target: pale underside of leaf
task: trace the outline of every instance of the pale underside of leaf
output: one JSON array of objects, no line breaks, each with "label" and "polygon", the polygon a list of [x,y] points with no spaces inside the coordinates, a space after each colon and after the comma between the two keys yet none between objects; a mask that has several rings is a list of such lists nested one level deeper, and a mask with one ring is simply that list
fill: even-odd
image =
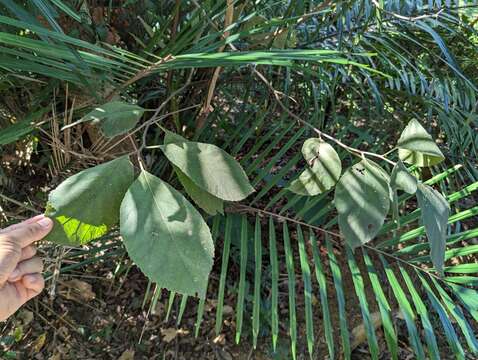
[{"label": "pale underside of leaf", "polygon": [[326,191],[333,187],[339,179],[342,170],[340,158],[333,148],[333,147],[321,140],[316,138],[312,138],[305,141],[302,150],[303,155],[307,162],[309,167],[304,170],[300,175],[298,179],[294,180],[290,185],[289,190],[300,195],[312,196],[317,195]]},{"label": "pale underside of leaf", "polygon": [[399,157],[402,161],[422,167],[426,167],[435,165],[444,160],[444,156],[432,138],[417,120],[412,119],[402,133],[397,143],[397,147],[399,148]]},{"label": "pale underside of leaf", "polygon": [[46,215],[52,217],[56,225],[46,239],[56,243],[72,245],[82,245],[107,233],[110,228],[118,222],[120,205],[124,195],[134,179],[134,168],[126,156],[111,161],[83,171],[69,178],[63,182],[54,190],[50,194],[46,211]]},{"label": "pale underside of leaf", "polygon": [[421,209],[421,219],[426,231],[428,240],[430,244],[430,254],[434,267],[439,274],[443,274],[443,270],[446,245],[446,232],[450,209],[449,205],[445,198],[440,193],[429,186],[424,184],[418,184],[417,197],[418,203]]},{"label": "pale underside of leaf", "polygon": [[306,140],[305,140],[302,146],[301,151],[305,160],[306,160],[309,165],[311,164],[311,161],[315,160],[322,151],[325,151],[330,150],[325,145],[331,146],[326,143],[322,140],[318,138],[310,138]]},{"label": "pale underside of leaf", "polygon": [[209,275],[213,264],[214,248],[211,234],[207,225],[199,213],[180,193],[165,182],[155,176],[143,171],[136,181],[132,184],[125,196],[121,206],[120,217],[120,229],[128,254],[140,269],[154,282],[160,287],[188,295],[204,298]]},{"label": "pale underside of leaf", "polygon": [[347,243],[353,249],[372,240],[376,235],[383,224],[389,209],[390,203],[390,189],[388,179],[384,176],[385,172],[375,163],[369,160],[364,160],[354,165],[346,171],[337,184],[335,192],[335,203],[338,213],[338,220],[340,229],[345,238]]}]

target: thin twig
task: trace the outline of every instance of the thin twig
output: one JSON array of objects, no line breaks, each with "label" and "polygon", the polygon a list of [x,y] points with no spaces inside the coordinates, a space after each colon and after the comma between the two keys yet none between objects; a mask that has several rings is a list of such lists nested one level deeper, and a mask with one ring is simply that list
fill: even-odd
[{"label": "thin twig", "polygon": [[[343,241],[345,240],[344,236],[338,233],[321,228],[301,221],[271,212],[264,210],[241,204],[236,204],[231,209],[231,206],[228,210],[234,209],[234,207],[241,209],[254,212],[261,213],[274,217],[286,222],[289,222],[304,226],[310,229],[318,231],[337,238]],[[448,283],[446,280],[431,272],[403,259],[399,257],[376,248],[367,244],[362,244],[362,246],[370,250],[393,259],[396,261],[403,263],[409,266],[422,272],[435,279],[444,283]],[[343,246],[342,242],[331,239],[328,240],[339,246]]]},{"label": "thin twig", "polygon": [[[179,113],[197,108],[201,106],[200,104],[196,104],[175,111],[164,114],[153,119],[149,120],[128,134],[132,135],[139,131],[148,125],[152,125],[165,119],[168,117]],[[132,152],[123,154],[124,155],[135,155],[139,151],[146,149],[155,149],[160,147],[160,145],[148,146],[145,144],[136,150]],[[127,135],[109,148],[108,150],[116,146],[123,141],[130,137]],[[151,121],[151,123],[147,122]]]},{"label": "thin twig", "polygon": [[5,195],[0,193],[0,198],[24,208],[37,214],[38,214],[41,212],[36,209],[28,205],[24,204],[21,202],[11,198]]},{"label": "thin twig", "polygon": [[[234,207],[239,208],[249,211],[257,212],[272,216],[283,221],[290,222],[300,225],[306,226],[313,229],[338,238],[343,239],[343,237],[341,234],[331,231],[312,225],[306,223],[298,220],[281,215],[265,210],[252,207],[247,205],[239,204],[235,204]],[[330,240],[337,245],[341,243],[334,240]]]},{"label": "thin twig", "polygon": [[367,156],[374,157],[378,158],[389,163],[394,166],[397,164],[382,155],[370,152],[357,149],[347,145],[342,142],[334,137],[326,133],[321,131],[308,122],[304,120],[300,117],[291,111],[289,109],[280,99],[279,94],[265,77],[265,76],[254,68],[253,71],[267,86],[273,95],[275,100],[283,110],[287,112],[287,114],[296,120],[300,123],[310,128],[321,137],[323,137],[335,143],[346,150],[354,155],[361,157]]},{"label": "thin twig", "polygon": [[[183,86],[172,93],[155,111],[152,117],[146,122],[141,126],[144,126],[144,129],[142,137],[142,143],[138,151],[141,152],[146,146],[146,139],[148,130],[151,125],[159,120],[158,115],[164,108],[168,103],[170,101],[176,96],[186,89],[191,83],[192,78],[193,74],[193,69],[191,71],[186,82]],[[179,111],[183,111],[186,109],[182,109]],[[195,104],[194,107],[198,107]],[[190,108],[192,107],[187,107]]]},{"label": "thin twig", "polygon": [[[362,158],[366,156],[375,157],[387,162],[395,167],[396,163],[388,159],[382,155],[366,151],[364,151],[348,146],[332,136],[325,133],[321,131],[308,122],[304,120],[297,115],[292,112],[281,100],[279,96],[280,92],[277,91],[270,83],[261,72],[260,72],[253,66],[251,66],[252,71],[265,83],[270,90],[279,106],[290,116],[296,120],[300,123],[310,128],[315,132],[321,137],[327,138],[329,140],[334,142],[349,152],[353,154]],[[193,4],[199,9],[203,10],[204,14],[211,25],[218,31],[218,27],[199,5],[196,0],[192,0]],[[238,50],[231,42],[227,45],[234,51]]]},{"label": "thin twig", "polygon": [[[206,100],[197,118],[196,125],[196,131],[201,130],[209,113],[213,110],[211,104],[216,86],[222,67],[216,67],[212,76],[209,87]],[[227,0],[226,11],[224,23],[224,28],[226,29],[232,23],[234,15],[234,0]],[[225,40],[229,35],[229,31],[225,31],[222,36]],[[218,49],[218,52],[224,52],[225,44]]]}]

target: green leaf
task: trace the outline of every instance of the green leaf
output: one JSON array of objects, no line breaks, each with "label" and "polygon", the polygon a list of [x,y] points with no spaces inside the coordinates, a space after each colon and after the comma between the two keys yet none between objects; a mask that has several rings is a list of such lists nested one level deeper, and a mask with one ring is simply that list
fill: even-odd
[{"label": "green leaf", "polygon": [[445,256],[446,240],[446,232],[450,209],[448,202],[440,193],[428,185],[418,184],[417,196],[418,202],[421,209],[421,219],[426,231],[430,246],[430,255],[434,266],[438,273],[443,275],[443,268]]},{"label": "green leaf", "polygon": [[164,141],[164,145],[170,144],[173,143],[178,143],[187,142],[188,140],[180,135],[170,131],[161,126],[159,127],[165,132]]},{"label": "green leaf", "polygon": [[254,284],[253,307],[252,323],[253,343],[253,348],[256,349],[257,347],[257,341],[259,334],[261,322],[261,290],[262,268],[262,233],[261,229],[262,227],[260,217],[256,215],[255,229],[254,236],[254,255],[255,261]]},{"label": "green leaf", "polygon": [[291,245],[289,232],[287,223],[285,221],[283,224],[283,238],[286,261],[286,266],[288,277],[287,286],[288,284],[289,304],[289,332],[291,344],[292,359],[296,360],[297,334],[297,327],[296,304],[296,280],[295,273],[294,256]]},{"label": "green leaf", "polygon": [[390,352],[390,357],[395,360],[398,359],[398,341],[392,318],[391,309],[389,302],[382,288],[382,282],[372,261],[365,248],[362,248],[364,262],[366,266],[368,276],[373,289],[373,292],[377,302],[382,322],[382,325],[387,345]]},{"label": "green leaf", "polygon": [[[220,199],[205,191],[199,187],[183,172],[177,167],[173,165],[174,170],[186,192],[197,205],[210,215],[223,214],[223,201]],[[160,128],[165,132],[164,143],[165,145],[173,143],[180,143],[187,142],[187,139],[162,127]]]},{"label": "green leaf", "polygon": [[407,169],[404,165],[400,159],[394,167],[392,171],[390,182],[390,186],[394,189],[400,189],[410,194],[415,194],[417,190],[417,179],[413,175],[409,173]]},{"label": "green leaf", "polygon": [[232,217],[230,214],[225,216],[225,221],[224,238],[222,255],[221,270],[219,281],[218,291],[216,312],[215,323],[215,333],[217,337],[220,334],[222,329],[224,312],[223,312],[225,296],[228,267],[230,257],[230,253],[232,234]]},{"label": "green leaf", "polygon": [[475,321],[478,321],[478,290],[458,285],[448,282],[447,285],[452,289],[454,294],[463,304]]},{"label": "green leaf", "polygon": [[215,145],[202,143],[185,141],[180,143],[172,143],[161,146],[161,148],[168,159],[196,184],[197,186],[218,198],[229,201],[239,201],[245,198],[254,191],[250,184],[246,174],[237,161],[231,156]]},{"label": "green leaf", "polygon": [[439,163],[444,160],[444,156],[432,138],[417,120],[412,119],[404,129],[397,143],[397,147],[399,148],[399,158],[403,161],[421,167],[426,167],[438,164]]},{"label": "green leaf", "polygon": [[50,193],[46,211],[46,215],[54,219],[55,225],[51,233],[47,236],[46,240],[62,244],[74,245],[82,245],[107,233],[110,228],[118,222],[120,205],[125,193],[134,180],[134,173],[133,166],[126,156],[88,169],[68,178]]},{"label": "green leaf", "polygon": [[[304,158],[311,167],[313,162],[314,162],[318,159],[322,152],[330,151],[329,147],[332,147],[322,140],[318,138],[308,138],[303,144],[301,151]],[[330,146],[328,147],[324,145]]]},{"label": "green leaf", "polygon": [[181,323],[184,312],[186,308],[188,297],[187,295],[183,295],[181,301],[178,315],[177,317],[176,326],[180,327],[179,326]]},{"label": "green leaf", "polygon": [[272,216],[269,219],[269,254],[271,270],[271,299],[270,316],[271,320],[270,322],[272,338],[272,347],[274,352],[276,351],[279,332],[278,301],[278,292],[279,270],[279,263],[277,251],[275,226]]},{"label": "green leaf", "polygon": [[78,121],[68,126],[69,127],[76,124],[89,121],[96,125],[99,125],[103,134],[109,138],[125,133],[134,128],[137,123],[143,114],[145,109],[137,105],[116,101],[112,101],[94,109]]},{"label": "green leaf", "polygon": [[365,159],[351,167],[346,171],[337,184],[335,192],[335,203],[338,213],[338,221],[340,229],[345,237],[347,243],[353,249],[363,244],[368,242],[374,238],[383,224],[389,209],[390,203],[390,193],[389,182],[386,174],[382,168],[372,161]]},{"label": "green leaf", "polygon": [[344,359],[351,359],[350,332],[347,325],[348,320],[347,317],[343,277],[340,269],[342,265],[338,261],[336,255],[335,257],[333,246],[329,239],[328,234],[325,237],[330,270],[333,280],[337,302],[338,315],[339,321],[339,327],[342,346],[342,352],[344,356]]},{"label": "green leaf", "polygon": [[[194,334],[196,339],[199,335],[200,327],[204,317],[204,312],[205,308],[206,298],[202,299],[200,299],[198,303],[196,320],[195,325],[195,329]],[[214,217],[212,226],[211,231],[213,239],[213,242],[216,243],[219,231],[219,226],[221,225],[221,221],[225,218],[217,216],[215,217]]]},{"label": "green leaf", "polygon": [[10,125],[6,125],[3,129],[0,129],[0,145],[7,145],[16,141],[29,134],[33,132],[35,128],[35,121],[39,119],[46,113],[51,109],[47,107],[42,109],[35,112],[31,113],[24,119],[16,122]]},{"label": "green leaf", "polygon": [[314,332],[314,320],[312,306],[312,298],[313,294],[311,278],[311,273],[309,264],[309,260],[307,254],[305,246],[305,242],[304,237],[300,225],[297,225],[297,231],[299,252],[300,264],[301,268],[304,287],[304,296],[305,314],[306,330],[307,346],[309,355],[312,360],[313,356],[314,346],[315,341]]},{"label": "green leaf", "polygon": [[197,210],[176,190],[168,184],[155,176],[143,171],[138,178],[129,188],[121,205],[120,214],[120,231],[130,257],[147,276],[161,287],[187,295],[205,297],[208,278],[213,262],[214,248],[211,234],[207,225]]},{"label": "green leaf", "polygon": [[428,349],[430,359],[434,359],[435,360],[440,359],[440,356],[436,337],[434,331],[434,323],[433,326],[428,313],[427,305],[422,301],[421,296],[415,288],[414,283],[410,276],[407,272],[402,266],[398,265],[400,271],[411,296],[416,310],[420,317],[422,323],[423,329],[423,333]]},{"label": "green leaf", "polygon": [[329,353],[329,358],[334,360],[335,356],[335,351],[333,331],[332,323],[327,291],[327,284],[323,266],[320,257],[317,242],[315,235],[311,231],[310,235],[309,240],[312,249],[313,258],[315,266],[315,273],[317,282],[319,286],[320,302],[322,310],[323,326],[325,334],[325,340]]},{"label": "green leaf", "polygon": [[379,348],[376,336],[371,313],[370,312],[368,303],[365,294],[366,293],[365,288],[364,281],[356,261],[352,252],[350,248],[346,248],[347,261],[348,263],[352,278],[352,280],[358,300],[362,316],[369,348],[371,355],[372,359],[379,359]]},{"label": "green leaf", "polygon": [[454,319],[455,325],[458,325],[461,330],[472,353],[477,354],[478,352],[478,342],[477,338],[475,334],[475,326],[472,326],[469,322],[469,318],[465,314],[462,307],[457,305],[456,301],[450,297],[450,296],[436,279],[430,276],[430,279],[438,292],[442,300],[442,302],[445,306]]},{"label": "green leaf", "polygon": [[5,129],[0,129],[0,146],[9,144],[14,142],[18,140],[24,136],[30,133],[35,129],[30,119],[26,119],[10,125],[4,128]]},{"label": "green leaf", "polygon": [[310,138],[303,143],[302,152],[307,162],[310,167],[306,168],[300,175],[298,179],[292,181],[289,190],[297,194],[309,196],[317,195],[326,191],[333,187],[337,182],[341,174],[342,168],[340,159],[338,155],[331,145],[317,138]]},{"label": "green leaf", "polygon": [[443,330],[450,348],[453,352],[457,359],[461,360],[465,359],[464,351],[454,327],[452,323],[451,319],[448,315],[445,308],[437,296],[434,292],[429,284],[422,275],[420,270],[415,269],[416,274],[421,281],[422,287],[425,291],[428,298],[429,302],[434,309],[438,316],[442,325]]},{"label": "green leaf", "polygon": [[239,344],[241,336],[243,323],[246,292],[246,279],[248,260],[247,262],[248,252],[248,224],[246,215],[242,215],[241,220],[241,231],[240,254],[240,269],[238,289],[237,303],[236,308],[236,329],[235,340],[236,344]]},{"label": "green leaf", "polygon": [[395,274],[394,270],[386,260],[382,254],[378,254],[382,264],[387,278],[390,285],[393,290],[392,292],[397,302],[407,328],[409,336],[409,344],[414,351],[417,359],[425,359],[424,351],[417,326],[417,319],[412,307],[400,283]]},{"label": "green leaf", "polygon": [[223,204],[223,200],[220,199],[205,191],[200,188],[176,166],[173,166],[179,180],[184,188],[186,192],[195,203],[207,213],[211,215],[215,215],[219,213],[224,215]]}]

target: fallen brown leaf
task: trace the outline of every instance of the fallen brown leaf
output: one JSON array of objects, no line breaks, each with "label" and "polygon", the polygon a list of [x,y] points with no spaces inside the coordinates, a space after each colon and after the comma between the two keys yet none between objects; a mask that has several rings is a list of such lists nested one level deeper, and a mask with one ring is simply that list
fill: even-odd
[{"label": "fallen brown leaf", "polygon": [[226,335],[225,334],[222,334],[218,335],[215,339],[214,337],[213,343],[215,344],[219,344],[224,345],[225,343],[225,337]]},{"label": "fallen brown leaf", "polygon": [[35,341],[33,344],[33,351],[34,353],[38,353],[41,351],[45,344],[46,340],[46,333],[42,333]]},{"label": "fallen brown leaf", "polygon": [[[364,323],[361,323],[361,324],[357,326],[352,330],[351,335],[351,346],[352,350],[356,348],[358,346],[366,341],[367,337],[366,333],[366,329]],[[371,314],[371,318],[374,329],[378,328],[382,323],[382,321],[381,316],[379,312],[376,312]]]},{"label": "fallen brown leaf", "polygon": [[84,281],[77,279],[71,279],[73,280],[66,281],[61,283],[58,290],[59,294],[69,300],[75,300],[83,302],[83,301],[88,302],[96,298],[96,294],[92,291],[92,285]]},{"label": "fallen brown leaf", "polygon": [[223,314],[225,315],[229,315],[233,313],[234,311],[233,307],[229,305],[225,305],[223,308]]},{"label": "fallen brown leaf", "polygon": [[123,354],[117,359],[120,360],[134,360],[135,351],[130,349],[123,352]]},{"label": "fallen brown leaf", "polygon": [[173,340],[179,335],[185,335],[189,334],[189,331],[182,329],[170,328],[166,328],[168,329],[161,329],[161,333],[163,336],[163,341],[167,342],[165,343],[169,343]]}]

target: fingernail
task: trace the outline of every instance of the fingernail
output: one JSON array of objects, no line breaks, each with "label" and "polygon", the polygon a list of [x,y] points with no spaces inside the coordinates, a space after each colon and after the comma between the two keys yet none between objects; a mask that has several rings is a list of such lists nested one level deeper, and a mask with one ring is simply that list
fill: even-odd
[{"label": "fingernail", "polygon": [[15,269],[10,275],[9,277],[9,281],[13,281],[17,279],[21,274],[19,269]]},{"label": "fingernail", "polygon": [[37,222],[39,225],[45,228],[47,228],[51,226],[52,224],[52,220],[49,218],[45,217],[43,218]]}]

